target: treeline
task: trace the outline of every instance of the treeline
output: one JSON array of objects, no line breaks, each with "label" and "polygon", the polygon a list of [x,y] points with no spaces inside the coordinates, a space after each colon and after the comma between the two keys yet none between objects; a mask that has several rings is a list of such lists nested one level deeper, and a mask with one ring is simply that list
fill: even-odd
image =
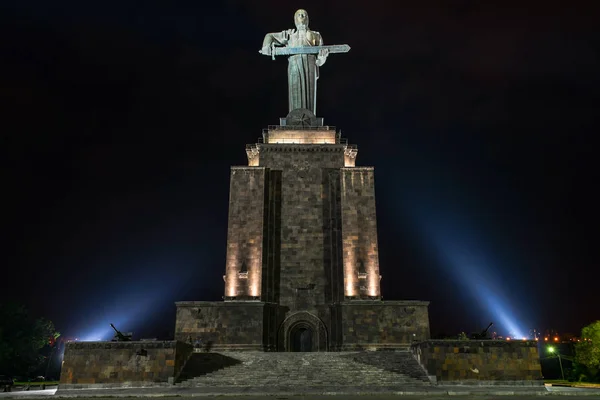
[{"label": "treeline", "polygon": [[57,344],[56,339],[61,335],[56,331],[53,322],[43,318],[32,318],[25,306],[9,302],[0,304],[0,374],[15,377],[29,378],[48,370],[50,358]]}]

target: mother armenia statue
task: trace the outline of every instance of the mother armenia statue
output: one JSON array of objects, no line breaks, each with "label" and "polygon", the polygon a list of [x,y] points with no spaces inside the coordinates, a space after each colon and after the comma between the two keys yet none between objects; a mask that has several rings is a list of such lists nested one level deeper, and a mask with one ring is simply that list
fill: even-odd
[{"label": "mother armenia statue", "polygon": [[319,77],[319,69],[326,61],[329,53],[337,53],[346,52],[350,49],[348,45],[323,46],[323,40],[319,32],[312,31],[308,28],[309,20],[307,12],[303,9],[298,9],[294,15],[295,28],[276,33],[269,33],[265,36],[260,53],[266,55],[271,55],[274,59],[275,55],[288,55],[288,74],[289,112],[298,109],[308,109],[315,115],[316,111],[316,95],[317,81]]}]

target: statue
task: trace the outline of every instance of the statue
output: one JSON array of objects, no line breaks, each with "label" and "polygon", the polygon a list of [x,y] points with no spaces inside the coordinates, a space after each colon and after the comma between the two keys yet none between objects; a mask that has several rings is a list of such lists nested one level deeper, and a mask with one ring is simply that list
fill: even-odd
[{"label": "statue", "polygon": [[319,67],[325,63],[330,53],[340,53],[349,51],[350,47],[346,45],[323,46],[323,40],[319,32],[313,31],[308,28],[309,20],[307,12],[301,8],[294,13],[295,28],[276,33],[269,33],[265,36],[260,54],[273,56],[273,60],[276,55],[288,55],[288,74],[289,112],[300,109],[309,111],[314,118],[316,111],[316,97],[317,81],[319,77]]}]

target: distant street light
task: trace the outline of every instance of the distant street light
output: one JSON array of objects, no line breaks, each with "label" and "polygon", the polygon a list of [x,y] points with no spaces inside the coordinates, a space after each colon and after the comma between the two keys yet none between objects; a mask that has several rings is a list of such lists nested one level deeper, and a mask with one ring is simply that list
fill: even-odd
[{"label": "distant street light", "polygon": [[561,371],[562,380],[564,381],[565,380],[561,357],[560,353],[553,347],[551,346],[548,347],[548,352],[552,354],[556,354],[557,358],[558,357],[560,369]]}]

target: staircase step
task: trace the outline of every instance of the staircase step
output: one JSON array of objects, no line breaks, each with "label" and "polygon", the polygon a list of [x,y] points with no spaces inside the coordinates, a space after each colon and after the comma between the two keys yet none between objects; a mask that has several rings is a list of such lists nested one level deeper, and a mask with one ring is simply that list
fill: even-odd
[{"label": "staircase step", "polygon": [[185,387],[232,387],[251,387],[262,386],[284,387],[360,386],[384,386],[395,387],[407,385],[414,386],[431,385],[425,372],[409,352],[341,352],[319,353],[285,353],[239,352],[230,351],[228,352],[194,353],[188,361],[179,377],[177,385]]}]

